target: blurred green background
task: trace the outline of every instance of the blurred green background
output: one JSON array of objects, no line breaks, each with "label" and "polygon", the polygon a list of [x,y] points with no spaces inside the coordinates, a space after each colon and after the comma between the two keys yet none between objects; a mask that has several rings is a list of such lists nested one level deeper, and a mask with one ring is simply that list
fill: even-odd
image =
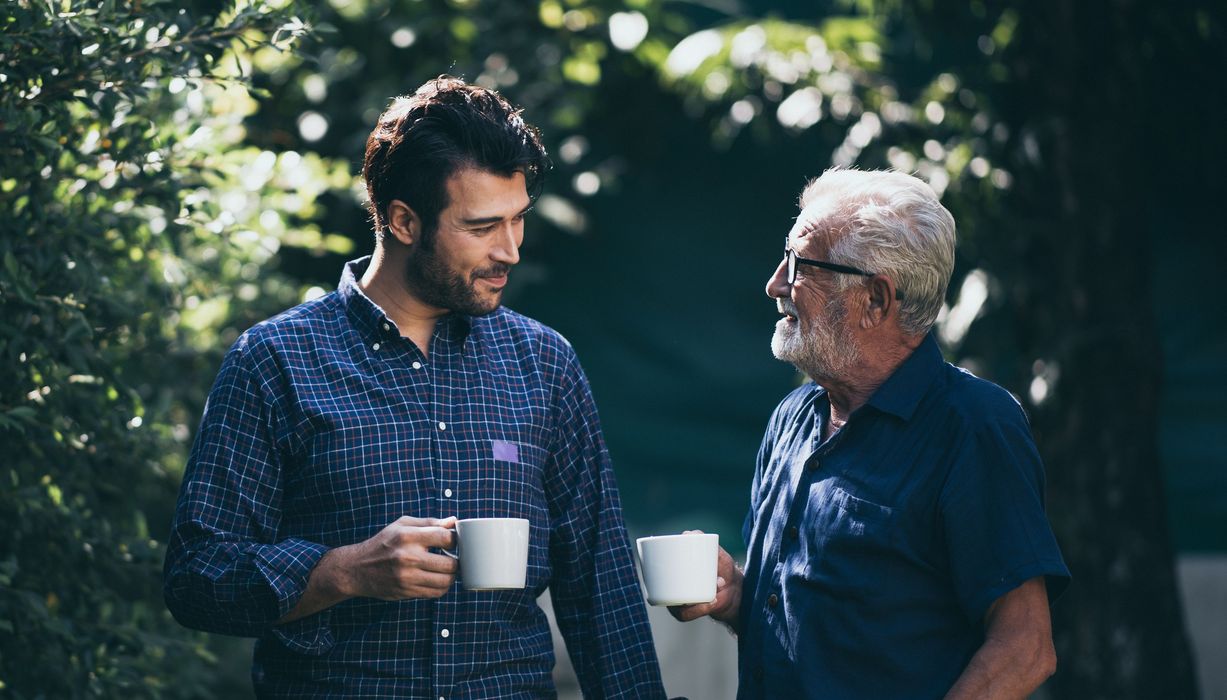
[{"label": "blurred green background", "polygon": [[[541,129],[556,165],[533,216],[506,304],[559,330],[575,344],[597,396],[633,533],[707,529],[737,551],[755,453],[771,408],[800,378],[769,355],[774,311],[763,292],[807,179],[834,165],[901,169],[929,180],[960,223],[959,262],[937,333],[950,359],[1010,389],[1026,406],[1048,469],[1050,514],[1076,581],[1054,610],[1060,670],[1042,691],[1049,698],[1185,698],[1202,697],[1227,697],[1210,661],[1227,655],[1227,637],[1204,623],[1227,589],[1226,304],[1217,282],[1224,264],[1222,215],[1227,8],[1220,2],[796,0],[528,0],[330,0],[326,2],[15,2],[0,11],[0,524],[0,697],[226,697],[249,692],[247,643],[180,630],[160,603],[160,563],[183,461],[221,354],[247,326],[335,286],[343,262],[372,249],[359,172],[364,139],[388,100],[443,72],[502,90]],[[1188,561],[1196,567],[1198,598],[1190,594]]]}]

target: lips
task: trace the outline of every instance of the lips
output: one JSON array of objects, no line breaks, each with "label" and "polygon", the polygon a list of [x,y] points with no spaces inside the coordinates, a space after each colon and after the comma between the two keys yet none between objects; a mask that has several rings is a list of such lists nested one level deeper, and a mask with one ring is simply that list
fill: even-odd
[{"label": "lips", "polygon": [[794,323],[797,318],[797,312],[795,307],[790,301],[783,299],[777,299],[777,311],[785,318],[783,319]]},{"label": "lips", "polygon": [[484,270],[480,270],[474,274],[474,278],[484,281],[497,289],[506,285],[509,277],[510,266],[506,265],[501,265]]}]

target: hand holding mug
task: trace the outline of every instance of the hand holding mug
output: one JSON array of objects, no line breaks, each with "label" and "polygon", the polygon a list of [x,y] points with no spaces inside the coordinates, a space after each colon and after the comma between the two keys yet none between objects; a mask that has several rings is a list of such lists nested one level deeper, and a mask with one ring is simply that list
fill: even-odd
[{"label": "hand holding mug", "polygon": [[[670,613],[677,619],[684,622],[707,616],[729,625],[735,631],[741,631],[738,619],[742,592],[743,574],[730,555],[722,548],[718,548],[716,568],[717,576],[715,597],[712,601],[683,605],[669,606]],[[698,534],[702,531],[686,531],[686,534]]]},{"label": "hand holding mug", "polygon": [[454,546],[456,518],[417,518],[405,516],[400,518],[366,541],[333,551],[343,552],[344,560],[339,569],[345,573],[343,581],[344,591],[348,595],[390,600],[417,598],[440,598],[450,589],[457,572],[457,563],[452,558],[432,552],[432,548],[446,549]]}]

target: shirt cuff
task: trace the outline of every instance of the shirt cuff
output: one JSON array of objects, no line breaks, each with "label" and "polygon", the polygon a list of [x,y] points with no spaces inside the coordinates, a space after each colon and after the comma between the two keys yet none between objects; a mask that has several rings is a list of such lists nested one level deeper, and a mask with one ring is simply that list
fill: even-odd
[{"label": "shirt cuff", "polygon": [[[306,589],[310,573],[329,549],[325,546],[299,539],[288,539],[265,549],[257,556],[257,565],[277,599],[278,609],[276,619],[281,619],[291,611],[301,598]],[[330,627],[331,609],[326,610],[285,624],[273,626],[272,632],[288,649],[298,653],[315,656],[327,653],[335,643]]]},{"label": "shirt cuff", "polygon": [[331,650],[335,642],[330,626],[331,608],[285,624],[275,626],[271,629],[273,634],[288,650],[307,656],[322,656]]}]

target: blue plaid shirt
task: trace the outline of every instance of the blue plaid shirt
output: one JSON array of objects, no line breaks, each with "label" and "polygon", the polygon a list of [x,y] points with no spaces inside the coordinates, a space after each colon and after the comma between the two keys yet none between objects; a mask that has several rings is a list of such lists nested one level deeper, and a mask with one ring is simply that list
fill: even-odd
[{"label": "blue plaid shirt", "polygon": [[[551,329],[503,308],[483,317],[448,316],[439,321],[426,357],[356,285],[369,259],[348,263],[337,290],[247,330],[228,353],[213,387],[184,478],[165,566],[166,603],[182,624],[211,632],[258,637],[252,679],[261,697],[552,698],[554,657],[549,624],[536,599],[549,587],[559,624],[586,697],[664,698],[659,669],[623,522],[614,476],[587,381],[569,344]],[[532,522],[526,589],[466,592],[458,582],[440,599],[389,601],[357,598],[285,625],[273,626],[296,605],[317,562],[329,548],[364,541],[404,514],[420,517],[523,517]]]}]

